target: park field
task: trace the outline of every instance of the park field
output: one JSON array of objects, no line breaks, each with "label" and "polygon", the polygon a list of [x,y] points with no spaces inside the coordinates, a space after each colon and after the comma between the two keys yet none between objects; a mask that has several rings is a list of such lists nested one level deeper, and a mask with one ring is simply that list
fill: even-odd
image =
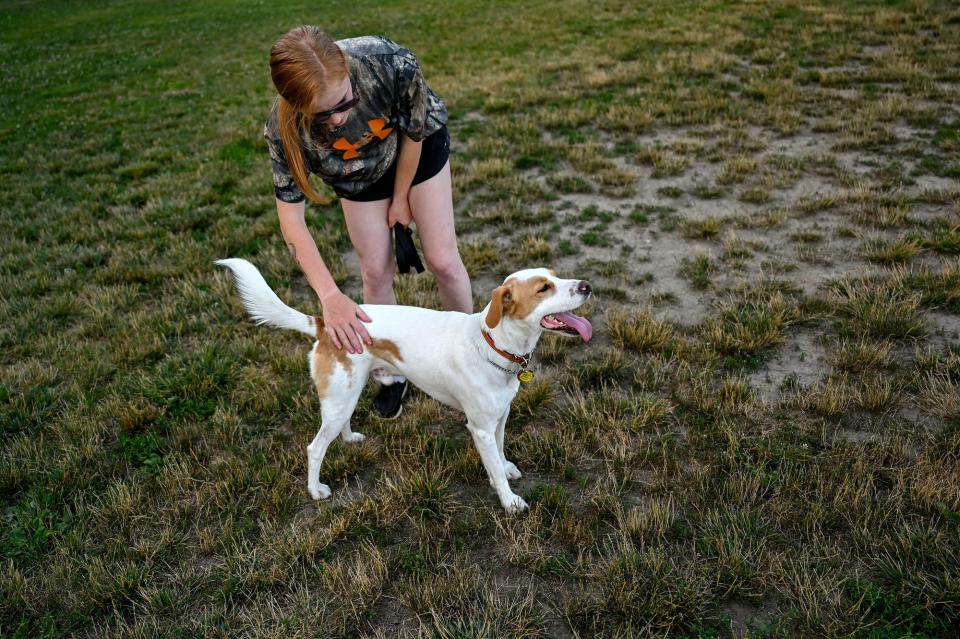
[{"label": "park field", "polygon": [[[551,638],[634,637],[957,637],[960,629],[960,8],[953,2],[488,1],[4,1],[0,21],[0,636],[14,638],[109,637]],[[513,517],[499,508],[460,414],[413,390],[400,420],[384,421],[371,411],[372,382],[351,422],[365,442],[332,444],[320,474],[334,495],[315,503],[306,491],[306,448],[319,426],[319,403],[307,375],[308,338],[249,322],[219,258],[244,257],[257,265],[282,299],[307,313],[320,306],[281,239],[262,125],[274,95],[267,62],[269,48],[288,28],[317,23],[337,38],[380,33],[416,51],[428,83],[449,105],[456,226],[478,311],[506,273],[539,265],[591,282],[596,295],[583,309],[597,335],[591,343],[544,336],[507,424],[506,454],[524,474],[511,485],[532,507]],[[360,272],[336,201],[307,209],[308,223],[341,288],[359,300]],[[428,273],[395,277],[399,303],[440,308],[435,281]]]}]

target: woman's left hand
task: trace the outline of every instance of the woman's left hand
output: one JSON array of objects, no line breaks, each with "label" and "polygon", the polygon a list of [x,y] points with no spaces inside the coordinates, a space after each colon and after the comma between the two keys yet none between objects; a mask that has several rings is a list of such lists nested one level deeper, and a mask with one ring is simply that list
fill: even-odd
[{"label": "woman's left hand", "polygon": [[399,223],[404,227],[408,227],[412,219],[412,213],[409,204],[408,195],[401,196],[403,197],[394,196],[388,208],[388,214],[387,218],[388,228],[393,228],[395,224]]}]

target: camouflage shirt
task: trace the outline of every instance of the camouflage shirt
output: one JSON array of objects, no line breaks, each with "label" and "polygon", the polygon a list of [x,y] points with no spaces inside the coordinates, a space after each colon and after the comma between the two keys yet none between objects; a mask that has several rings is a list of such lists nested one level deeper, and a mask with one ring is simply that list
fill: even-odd
[{"label": "camouflage shirt", "polygon": [[[343,198],[361,192],[382,177],[395,160],[398,150],[398,129],[417,142],[437,131],[447,122],[446,106],[426,85],[416,57],[412,52],[381,36],[365,36],[337,41],[347,56],[352,87],[359,100],[342,126],[333,127],[328,123],[311,122],[309,135],[300,134],[306,168],[329,184]],[[285,202],[299,202],[306,198],[293,179],[287,163],[277,124],[277,98],[274,103],[264,128],[264,135],[270,152],[276,197]]]}]

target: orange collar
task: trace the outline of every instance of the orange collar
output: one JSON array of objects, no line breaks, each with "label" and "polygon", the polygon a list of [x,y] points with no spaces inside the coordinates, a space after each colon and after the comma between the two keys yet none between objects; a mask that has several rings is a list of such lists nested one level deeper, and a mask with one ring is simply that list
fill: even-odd
[{"label": "orange collar", "polygon": [[529,363],[529,358],[532,353],[529,353],[523,356],[519,356],[502,350],[497,347],[488,333],[481,329],[481,333],[490,347],[497,353],[503,357],[517,364],[519,364],[525,369]]}]

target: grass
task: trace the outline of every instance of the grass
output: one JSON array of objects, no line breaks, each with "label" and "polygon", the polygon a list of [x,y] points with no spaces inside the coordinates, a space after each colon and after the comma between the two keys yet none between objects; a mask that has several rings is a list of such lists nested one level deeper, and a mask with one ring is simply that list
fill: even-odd
[{"label": "grass", "polygon": [[[197,636],[464,637],[468,636],[943,637],[960,625],[957,452],[960,448],[960,187],[957,182],[960,13],[948,2],[788,3],[440,2],[331,5],[320,15],[289,4],[115,2],[19,3],[6,8],[1,56],[8,73],[0,92],[0,633],[10,637]],[[363,444],[332,444],[322,471],[334,497],[316,504],[305,494],[305,449],[320,420],[299,336],[255,327],[244,319],[230,280],[210,265],[218,257],[245,256],[257,264],[283,299],[310,313],[320,309],[280,236],[261,130],[273,93],[266,66],[268,45],[293,25],[319,20],[336,38],[380,32],[417,52],[428,82],[450,108],[457,231],[478,309],[501,278],[519,267],[542,265],[591,281],[596,295],[585,310],[597,332],[591,344],[545,335],[536,353],[536,378],[517,394],[507,427],[506,453],[525,475],[511,484],[531,505],[530,513],[513,518],[500,511],[460,414],[413,391],[399,421],[378,420],[364,392],[352,422]],[[308,223],[339,286],[358,298],[361,284],[338,204],[307,207]],[[395,280],[399,302],[440,308],[435,280],[426,273]]]}]

